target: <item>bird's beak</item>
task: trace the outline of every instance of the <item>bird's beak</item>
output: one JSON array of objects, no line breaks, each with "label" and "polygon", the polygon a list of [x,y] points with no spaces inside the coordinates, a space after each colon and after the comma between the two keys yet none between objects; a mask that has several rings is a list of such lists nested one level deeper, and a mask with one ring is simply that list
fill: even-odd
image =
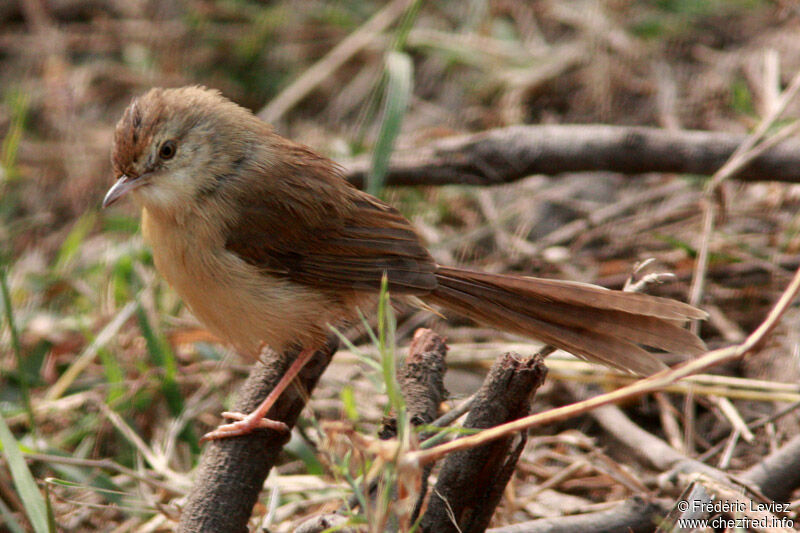
[{"label": "bird's beak", "polygon": [[144,175],[136,177],[130,177],[124,174],[123,173],[118,179],[113,186],[109,189],[104,198],[102,203],[102,207],[105,208],[114,203],[130,191],[144,184]]}]

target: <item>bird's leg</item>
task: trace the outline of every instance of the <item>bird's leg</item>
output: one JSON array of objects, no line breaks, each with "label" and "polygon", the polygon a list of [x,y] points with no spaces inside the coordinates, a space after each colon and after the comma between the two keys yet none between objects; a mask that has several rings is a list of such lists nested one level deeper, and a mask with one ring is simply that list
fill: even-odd
[{"label": "bird's leg", "polygon": [[236,422],[221,425],[201,438],[201,442],[244,435],[248,434],[258,428],[267,428],[282,431],[289,431],[288,426],[282,422],[265,418],[266,414],[285,390],[315,353],[315,349],[303,349],[275,387],[256,409],[247,415],[236,412],[222,412],[223,417],[236,420]]}]

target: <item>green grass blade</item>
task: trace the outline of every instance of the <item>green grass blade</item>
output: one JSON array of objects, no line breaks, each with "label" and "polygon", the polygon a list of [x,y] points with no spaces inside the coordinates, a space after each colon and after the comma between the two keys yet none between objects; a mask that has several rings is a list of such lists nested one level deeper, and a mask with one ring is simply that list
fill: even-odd
[{"label": "green grass blade", "polygon": [[2,516],[3,520],[0,524],[0,526],[7,528],[12,533],[27,533],[23,527],[16,520],[10,508],[6,505],[2,499],[0,499],[0,516]]},{"label": "green grass blade", "polygon": [[55,267],[56,271],[62,271],[76,255],[79,250],[82,243],[94,226],[97,216],[96,212],[87,212],[78,219],[74,224],[72,228],[60,247],[55,263]]},{"label": "green grass blade", "polygon": [[0,416],[0,443],[3,447],[3,454],[6,460],[16,488],[24,505],[29,520],[36,533],[46,533],[50,531],[49,527],[48,506],[37,485],[35,480],[28,467],[20,450],[19,445],[2,416]]},{"label": "green grass blade", "polygon": [[57,532],[57,526],[55,518],[55,513],[53,507],[51,495],[49,488],[45,483],[43,488],[45,495],[44,499],[46,507],[46,514],[48,521],[47,525],[48,531],[53,533]]},{"label": "green grass blade", "polygon": [[123,369],[117,360],[111,352],[104,348],[98,349],[98,355],[101,361],[106,380],[110,384],[105,402],[110,406],[112,406],[125,395],[126,389],[124,383],[125,377]]},{"label": "green grass blade", "polygon": [[7,98],[7,109],[11,109],[11,121],[6,135],[0,147],[0,189],[4,184],[4,182],[12,181],[16,176],[16,162],[19,145],[23,134],[30,98],[27,92],[21,90],[17,90],[10,93]]},{"label": "green grass blade", "polygon": [[340,390],[340,397],[345,415],[351,421],[355,422],[359,420],[359,415],[354,393],[352,386],[346,385]]},{"label": "green grass blade", "polygon": [[[163,369],[164,374],[161,389],[167,401],[168,406],[172,415],[177,417],[184,411],[184,402],[177,379],[177,363],[174,353],[164,338],[157,335],[154,329],[151,325],[143,308],[138,305],[137,314],[140,329],[145,340],[149,355],[153,364]],[[189,444],[193,451],[199,452],[199,445],[198,438],[191,426],[187,426],[180,432],[180,437]]]},{"label": "green grass blade", "polygon": [[388,54],[386,60],[386,72],[387,82],[383,117],[373,153],[372,166],[367,184],[367,190],[370,194],[379,195],[383,187],[391,155],[405,115],[410,97],[413,83],[413,64],[410,57],[405,53],[394,51]]},{"label": "green grass blade", "polygon": [[4,264],[0,269],[0,290],[2,294],[3,305],[3,309],[5,316],[6,325],[9,327],[12,347],[18,360],[22,358],[22,349],[17,328],[16,329],[14,318],[10,292],[7,280],[7,268]]},{"label": "green grass blade", "polygon": [[[380,372],[381,370],[381,366],[379,362],[365,353],[356,346],[347,338],[343,332],[333,326],[328,326],[337,336],[342,344],[349,350],[362,362],[368,366],[372,370]],[[378,341],[368,324],[364,322],[366,325],[365,327],[370,337],[375,339],[374,344],[378,347]]]},{"label": "green grass blade", "polygon": [[393,50],[400,51],[404,49],[410,32],[416,20],[422,4],[422,0],[415,0],[408,8],[401,19],[396,31],[393,44]]},{"label": "green grass blade", "polygon": [[325,472],[325,468],[317,457],[317,451],[308,444],[304,438],[293,432],[289,442],[284,446],[284,450],[288,453],[293,455],[303,462],[305,466],[307,474],[322,476]]},{"label": "green grass blade", "polygon": [[379,348],[383,378],[390,407],[394,410],[398,429],[398,437],[404,427],[405,409],[405,403],[396,378],[397,365],[395,347],[395,321],[391,306],[388,288],[388,278],[384,274],[382,282],[378,306],[378,330]]},{"label": "green grass blade", "polygon": [[10,332],[12,348],[16,359],[18,378],[20,386],[20,391],[29,422],[31,431],[35,431],[34,416],[30,399],[29,384],[23,352],[17,328],[15,323],[10,291],[7,280],[7,267],[4,265],[0,265],[0,294],[2,301],[5,320]]},{"label": "green grass blade", "polygon": [[[371,90],[367,99],[367,103],[361,112],[356,123],[360,125],[352,141],[358,152],[363,150],[364,140],[371,127],[372,121],[378,112],[384,91],[387,81],[386,69],[383,69]],[[390,50],[401,51],[405,48],[408,35],[416,19],[422,4],[421,0],[415,0],[406,10],[397,27]]]},{"label": "green grass blade", "polygon": [[171,413],[177,416],[183,411],[183,399],[176,381],[177,369],[177,364],[173,353],[164,340],[158,336],[151,325],[143,308],[139,306],[136,311],[140,329],[145,340],[148,352],[152,363],[163,369],[163,376],[162,391],[166,397]]}]

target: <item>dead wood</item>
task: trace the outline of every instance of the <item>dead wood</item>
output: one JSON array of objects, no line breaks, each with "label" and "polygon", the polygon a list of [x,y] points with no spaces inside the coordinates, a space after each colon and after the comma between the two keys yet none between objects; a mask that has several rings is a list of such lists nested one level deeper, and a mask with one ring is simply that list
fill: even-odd
[{"label": "dead wood", "polygon": [[[429,500],[428,508],[422,518],[420,530],[426,532],[481,532],[486,529],[527,440],[526,431],[519,434],[499,439],[482,446],[450,454],[445,460]],[[545,380],[546,368],[540,355],[525,358],[513,353],[505,353],[493,366],[478,393],[465,423],[464,428],[485,429],[529,415],[532,396]]]},{"label": "dead wood", "polygon": [[[772,270],[768,270],[765,265],[752,262],[723,263],[711,265],[708,270],[708,279],[723,282],[732,287],[750,288],[754,286],[759,287],[765,286],[777,275],[790,279],[792,275],[800,266],[800,256],[794,254],[790,255],[777,255],[771,262]],[[594,279],[594,283],[609,287],[621,287],[630,276],[627,272]],[[676,287],[680,284],[665,284],[663,285],[652,285],[651,290],[660,295],[671,294],[670,290],[678,295]],[[675,281],[687,281],[691,279],[691,271],[682,269],[673,272]]]},{"label": "dead wood", "polygon": [[[790,383],[795,384],[800,382],[800,365],[795,348],[800,340],[798,336],[798,326],[800,326],[800,312],[796,307],[788,310],[782,321],[761,349],[742,361],[740,368],[743,377],[777,383]],[[795,412],[780,418],[774,422],[777,441],[782,441],[800,433],[800,414]],[[770,416],[779,410],[777,405],[758,402],[741,402],[743,407],[750,413],[758,413],[764,416]]]},{"label": "dead wood", "polygon": [[[414,426],[431,424],[436,418],[439,412],[439,407],[448,395],[443,382],[445,373],[447,369],[445,360],[448,348],[444,339],[432,330],[425,328],[418,328],[409,347],[409,353],[403,365],[397,370],[397,381],[403,395],[409,419]],[[316,526],[320,525],[318,530],[322,531],[332,526],[321,527],[325,524],[342,522],[343,515],[338,513],[328,513],[313,518],[302,524],[303,531],[309,533],[317,531]],[[427,492],[427,480],[434,464],[424,466],[419,497],[411,517],[412,522],[417,519]],[[395,438],[397,434],[397,420],[393,417],[387,417],[383,422],[378,436],[384,440]],[[348,507],[353,508],[359,505],[359,499],[355,495],[350,498]],[[378,482],[373,481],[367,492],[373,496]]]},{"label": "dead wood", "polygon": [[[386,179],[386,185],[443,185],[447,184],[492,185],[512,182],[534,174],[554,175],[567,172],[608,171],[631,175],[653,172],[711,175],[721,167],[747,136],[740,134],[691,130],[665,130],[656,128],[597,125],[526,125],[495,129],[475,134],[444,138],[423,147],[396,153],[391,162]],[[768,180],[790,182],[800,182],[800,141],[790,140],[782,143],[756,158],[736,175],[737,179],[749,181]],[[357,186],[363,186],[371,165],[367,159],[359,159],[345,166],[348,179]]]},{"label": "dead wood", "polygon": [[[663,473],[672,470],[683,472],[701,472],[713,477],[725,477],[725,474],[676,450],[665,441],[642,428],[633,421],[617,405],[606,405],[590,411],[590,416],[610,435],[625,446],[627,453]],[[585,400],[590,396],[585,388],[566,383],[561,385],[568,391],[575,401]]]},{"label": "dead wood", "polygon": [[[446,369],[445,359],[447,350],[444,338],[429,329],[420,328],[415,333],[409,348],[409,353],[404,364],[398,371],[397,378],[411,422],[415,426],[429,424],[436,419],[441,403],[448,397],[443,382]],[[383,440],[396,437],[396,419],[385,420],[379,435]]]},{"label": "dead wood", "polygon": [[315,516],[301,523],[294,531],[294,533],[322,533],[326,531],[335,531],[338,533],[354,533],[358,529],[347,527],[348,518],[344,515],[333,513],[326,513],[326,514]]},{"label": "dead wood", "polygon": [[759,488],[760,492],[770,500],[782,502],[788,500],[794,490],[800,487],[800,436],[795,436],[775,452],[743,473],[740,477]]},{"label": "dead wood", "polygon": [[770,500],[777,501],[786,501],[793,491],[800,486],[800,437],[794,437],[776,451],[740,475],[731,477],[727,473],[684,455],[657,437],[642,429],[632,421],[617,406],[605,406],[592,411],[591,415],[610,434],[625,445],[634,454],[670,477],[681,474],[685,476],[700,473],[715,479],[743,484]]},{"label": "dead wood", "polygon": [[[194,485],[180,519],[179,532],[215,531],[248,532],[247,524],[265,479],[291,434],[268,430],[259,430],[245,436],[209,442],[198,467]],[[288,388],[268,413],[269,418],[285,422],[291,429],[297,420],[319,378],[327,367],[339,342],[332,337],[325,348],[317,352],[299,374],[294,385]],[[263,364],[256,365],[241,389],[233,410],[250,413],[278,383],[298,353],[297,349],[281,354],[269,351],[263,358]]]},{"label": "dead wood", "polygon": [[485,533],[586,533],[625,532],[640,533],[651,532],[667,511],[666,506],[661,502],[655,500],[649,501],[640,497],[634,497],[607,510],[583,514],[534,520],[497,528],[490,529]]},{"label": "dead wood", "polygon": [[[447,369],[445,360],[447,348],[444,338],[429,329],[420,328],[416,332],[409,348],[409,355],[398,373],[398,382],[403,395],[411,422],[414,426],[427,425],[435,420],[439,412],[439,407],[447,397],[447,392],[444,386],[444,375]],[[417,520],[428,490],[428,478],[434,465],[433,463],[423,466],[420,492],[411,517],[411,523]],[[387,431],[391,425],[384,424],[380,434],[380,438],[391,438],[396,436],[396,428],[392,431]]]},{"label": "dead wood", "polygon": [[[610,405],[592,411],[591,415],[609,433],[637,456],[664,473],[661,480],[688,484],[664,522],[673,525],[677,524],[679,519],[702,518],[705,514],[694,515],[691,509],[679,509],[678,502],[711,502],[725,499],[718,495],[724,489],[726,494],[737,494],[744,498],[765,503],[787,501],[794,490],[800,487],[800,437],[795,437],[775,452],[740,475],[733,475],[691,458],[679,452],[657,437],[642,429],[634,423],[616,406]],[[572,394],[579,397],[584,395],[574,387],[569,387]],[[716,500],[710,493],[717,493]]]}]

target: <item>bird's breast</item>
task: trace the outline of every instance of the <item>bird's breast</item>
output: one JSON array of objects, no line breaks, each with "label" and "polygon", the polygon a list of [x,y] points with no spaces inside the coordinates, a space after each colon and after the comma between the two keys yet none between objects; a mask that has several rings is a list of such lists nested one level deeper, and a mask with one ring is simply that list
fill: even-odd
[{"label": "bird's breast", "polygon": [[226,249],[224,236],[204,226],[202,222],[178,224],[158,219],[144,211],[142,217],[143,233],[146,241],[151,245],[156,268],[188,306],[196,317],[213,333],[250,355],[257,356],[262,343],[280,351],[296,343],[306,346],[324,343],[329,331],[328,324],[335,325],[352,312],[348,303],[332,295],[259,270]]}]

